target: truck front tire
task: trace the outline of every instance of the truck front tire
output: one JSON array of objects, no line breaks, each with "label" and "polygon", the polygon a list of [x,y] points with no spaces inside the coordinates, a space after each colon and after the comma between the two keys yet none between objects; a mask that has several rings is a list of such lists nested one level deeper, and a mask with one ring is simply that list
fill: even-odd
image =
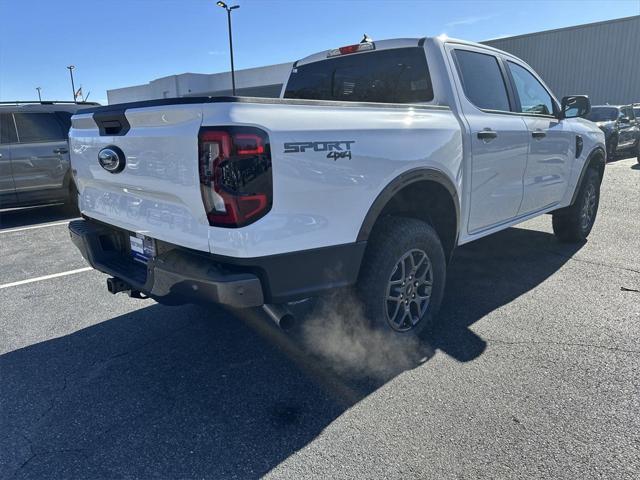
[{"label": "truck front tire", "polygon": [[575,202],[571,206],[553,213],[552,220],[553,229],[554,233],[559,240],[564,243],[575,243],[585,241],[591,230],[595,221],[599,205],[600,187],[600,177],[598,172],[594,168],[589,168],[585,175]]},{"label": "truck front tire", "polygon": [[446,260],[440,240],[435,230],[425,222],[411,218],[387,217],[380,220],[373,231],[364,259],[357,287],[358,296],[363,303],[365,314],[373,327],[390,333],[419,335],[433,322],[443,298],[446,274]]}]

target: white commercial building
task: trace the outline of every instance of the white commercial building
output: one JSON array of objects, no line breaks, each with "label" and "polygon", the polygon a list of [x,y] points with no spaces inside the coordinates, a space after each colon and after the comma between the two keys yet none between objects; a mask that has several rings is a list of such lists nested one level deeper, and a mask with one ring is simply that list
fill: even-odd
[{"label": "white commercial building", "polygon": [[[152,81],[147,84],[108,90],[107,95],[109,104],[121,103],[154,99],[190,96],[218,96],[231,95],[231,76],[229,71],[221,73],[209,74],[186,73],[164,77]],[[279,64],[255,68],[239,70],[235,71],[236,89],[236,94],[244,96],[271,97],[279,96],[282,85],[286,80],[291,69],[292,63]]]}]

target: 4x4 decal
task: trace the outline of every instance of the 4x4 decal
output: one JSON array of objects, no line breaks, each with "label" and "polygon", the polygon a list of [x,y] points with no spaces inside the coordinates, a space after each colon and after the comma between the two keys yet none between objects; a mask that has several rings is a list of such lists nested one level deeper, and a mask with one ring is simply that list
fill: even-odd
[{"label": "4x4 decal", "polygon": [[355,143],[355,141],[318,141],[316,142],[290,142],[284,143],[284,153],[304,153],[308,150],[312,150],[316,152],[323,152],[328,151],[326,157],[335,160],[339,158],[352,158],[351,145]]}]

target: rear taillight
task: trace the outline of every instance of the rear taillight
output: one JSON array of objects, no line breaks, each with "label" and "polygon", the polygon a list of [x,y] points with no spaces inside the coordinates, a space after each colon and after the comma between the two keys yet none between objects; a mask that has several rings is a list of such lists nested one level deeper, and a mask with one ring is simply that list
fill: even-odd
[{"label": "rear taillight", "polygon": [[271,167],[271,158],[268,135],[262,130],[252,127],[215,127],[201,129],[199,133],[199,166],[202,197],[210,226],[215,226],[235,228],[247,225],[261,218],[271,209],[273,193]]}]

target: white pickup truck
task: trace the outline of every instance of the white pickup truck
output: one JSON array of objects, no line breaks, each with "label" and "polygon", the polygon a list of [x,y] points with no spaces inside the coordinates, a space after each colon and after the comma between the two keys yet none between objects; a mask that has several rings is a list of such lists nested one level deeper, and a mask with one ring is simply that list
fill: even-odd
[{"label": "white pickup truck", "polygon": [[69,225],[72,240],[93,267],[109,275],[108,288],[113,293],[124,291],[135,297],[151,297],[162,303],[214,302],[235,307],[263,307],[277,318],[285,317],[287,304],[353,285],[372,324],[393,334],[418,333],[434,319],[443,297],[446,267],[456,247],[545,213],[552,213],[554,232],[561,241],[585,241],[596,217],[605,162],[605,138],[596,125],[581,118],[591,109],[587,96],[571,96],[559,103],[538,75],[525,63],[510,54],[479,44],[440,37],[360,43],[315,54],[295,63],[280,98],[215,97],[163,99],[93,108],[74,115],[70,135],[71,159],[83,218]]}]

